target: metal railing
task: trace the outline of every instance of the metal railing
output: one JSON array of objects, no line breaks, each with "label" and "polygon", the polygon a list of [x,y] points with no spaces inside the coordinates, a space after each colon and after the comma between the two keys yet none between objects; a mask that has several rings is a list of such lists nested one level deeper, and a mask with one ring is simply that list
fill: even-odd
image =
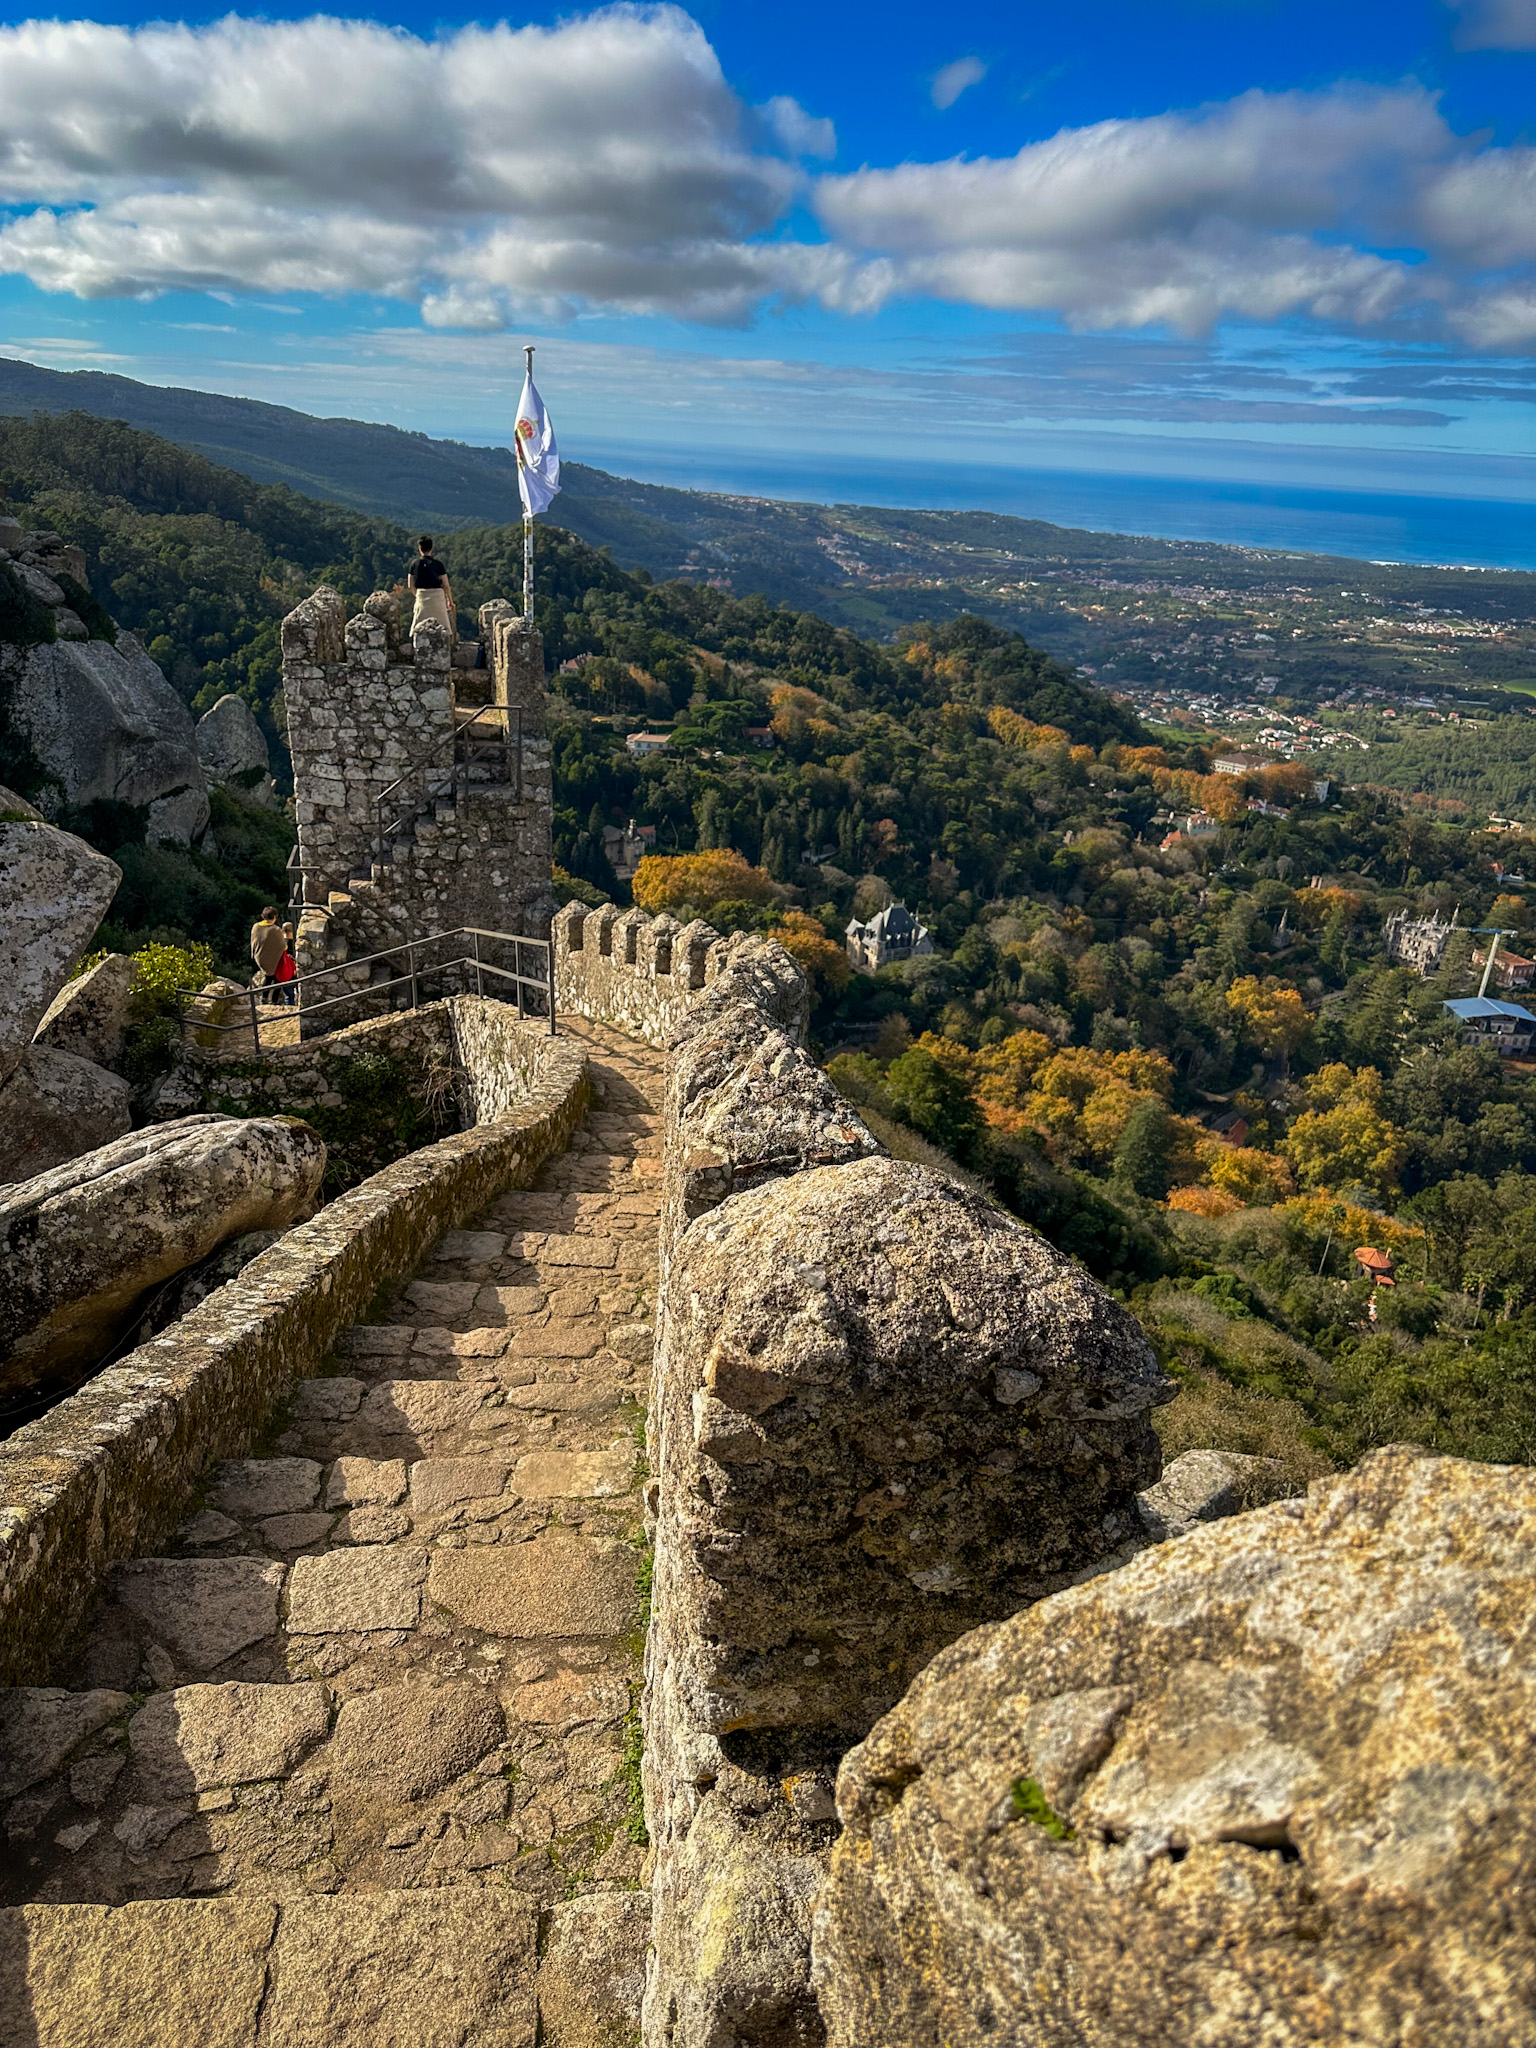
[{"label": "metal railing", "polygon": [[[263,1012],[269,1025],[281,1021],[281,1013],[297,1006],[302,1035],[304,1022],[342,1005],[367,1003],[400,989],[410,989],[405,1009],[420,1006],[423,982],[459,968],[473,974],[476,994],[484,996],[486,978],[513,987],[519,1017],[547,1019],[549,1036],[556,1032],[554,954],[552,941],[463,926],[339,962],[280,983],[270,982],[231,995],[204,997],[202,990],[181,989],[184,1026],[198,1033],[250,1034],[253,1051],[260,1053]],[[339,994],[318,994],[319,985],[348,977],[350,970],[383,962],[395,967],[404,955],[406,971],[360,985],[350,981]],[[245,1013],[237,1023],[216,1022],[193,1015],[194,1005],[203,1000],[212,1008],[236,1005]],[[418,956],[431,948],[458,943],[451,957],[423,962]],[[485,957],[489,947],[512,947],[511,968]],[[540,958],[537,973],[524,972],[525,948]]]}]

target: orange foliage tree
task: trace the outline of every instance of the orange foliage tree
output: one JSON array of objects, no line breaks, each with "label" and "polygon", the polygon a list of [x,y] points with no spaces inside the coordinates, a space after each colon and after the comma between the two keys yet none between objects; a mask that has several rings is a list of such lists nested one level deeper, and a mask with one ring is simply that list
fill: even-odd
[{"label": "orange foliage tree", "polygon": [[1168,1100],[1174,1079],[1171,1063],[1159,1053],[1142,1051],[1107,1052],[1081,1047],[1060,1047],[1041,1032],[1023,1031],[975,1052],[953,1041],[925,1034],[918,1044],[966,1079],[989,1126],[1011,1135],[1036,1134],[1055,1157],[1107,1166],[1137,1104],[1147,1099]]},{"label": "orange foliage tree", "polygon": [[1296,989],[1272,979],[1263,981],[1252,975],[1236,978],[1226,992],[1226,1003],[1239,1022],[1245,1038],[1267,1058],[1287,1060],[1300,1044],[1310,1026],[1311,1016]]},{"label": "orange foliage tree", "polygon": [[818,921],[803,911],[791,909],[772,926],[771,935],[795,958],[807,975],[817,996],[840,993],[849,983],[851,968],[845,949],[829,938]]},{"label": "orange foliage tree", "polygon": [[636,906],[653,913],[688,904],[703,913],[719,902],[734,901],[762,904],[775,898],[775,885],[765,870],[751,865],[735,849],[714,849],[674,856],[645,855],[640,862],[631,885]]},{"label": "orange foliage tree", "polygon": [[1064,729],[1051,725],[1039,724],[1008,708],[997,706],[987,712],[987,722],[992,732],[1004,745],[1023,750],[1051,749],[1069,746],[1070,736]]}]

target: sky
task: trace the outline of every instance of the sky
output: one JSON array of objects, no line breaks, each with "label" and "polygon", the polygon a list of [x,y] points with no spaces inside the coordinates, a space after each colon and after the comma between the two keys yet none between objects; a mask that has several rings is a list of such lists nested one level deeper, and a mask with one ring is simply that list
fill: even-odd
[{"label": "sky", "polygon": [[717,483],[739,469],[892,462],[914,475],[985,467],[1197,477],[1530,502],[1536,481],[1536,0],[1077,0],[1071,5],[780,0],[774,5],[693,6],[341,17],[276,6],[256,15],[104,8],[88,20],[23,20],[0,28],[0,352],[402,425],[476,442],[506,441],[527,340],[566,453],[645,475],[703,463]]}]

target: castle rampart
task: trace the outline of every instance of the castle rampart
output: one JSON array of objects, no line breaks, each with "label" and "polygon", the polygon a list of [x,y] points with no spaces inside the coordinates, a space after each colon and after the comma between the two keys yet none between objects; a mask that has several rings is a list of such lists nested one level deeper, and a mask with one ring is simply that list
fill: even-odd
[{"label": "castle rampart", "polygon": [[672,1034],[665,1114],[660,1284],[648,1430],[655,1551],[645,1714],[647,1811],[655,1852],[647,2048],[704,2048],[720,2040],[814,2040],[818,2023],[810,1980],[810,1907],[835,1833],[832,1785],[839,1760],[939,1650],[976,1624],[1008,1615],[1085,1571],[1137,1532],[1135,1495],[1161,1467],[1149,1413],[1169,1391],[1136,1324],[1078,1267],[985,1198],[934,1171],[888,1158],[803,1049],[806,989],[797,965],[772,941],[732,940]]},{"label": "castle rampart", "polygon": [[557,1011],[610,1025],[651,1045],[665,1045],[702,989],[724,965],[727,944],[710,925],[698,919],[685,927],[669,916],[651,916],[636,908],[622,913],[610,904],[594,911],[574,902],[566,904],[553,919]]}]

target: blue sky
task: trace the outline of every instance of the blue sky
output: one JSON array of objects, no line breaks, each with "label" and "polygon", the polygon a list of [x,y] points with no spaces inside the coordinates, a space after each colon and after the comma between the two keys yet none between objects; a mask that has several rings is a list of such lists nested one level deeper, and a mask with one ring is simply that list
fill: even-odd
[{"label": "blue sky", "polygon": [[96,367],[485,441],[505,439],[524,341],[532,339],[566,452],[636,470],[705,461],[718,482],[733,465],[818,458],[1132,472],[1529,500],[1536,475],[1536,0],[1139,0],[1036,6],[782,3],[433,16],[429,42],[397,13],[341,20],[281,6],[250,18],[105,9],[80,22],[21,21],[0,32],[0,348],[57,367]]}]

